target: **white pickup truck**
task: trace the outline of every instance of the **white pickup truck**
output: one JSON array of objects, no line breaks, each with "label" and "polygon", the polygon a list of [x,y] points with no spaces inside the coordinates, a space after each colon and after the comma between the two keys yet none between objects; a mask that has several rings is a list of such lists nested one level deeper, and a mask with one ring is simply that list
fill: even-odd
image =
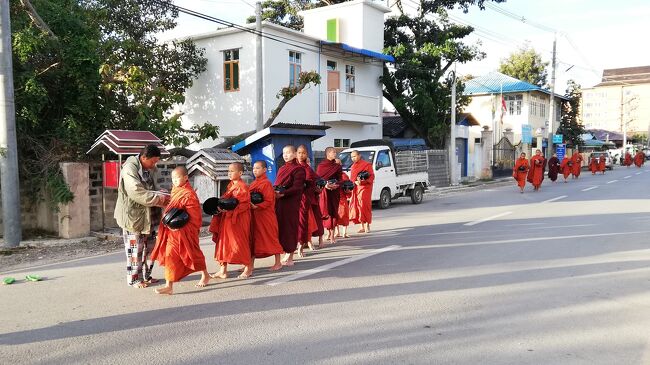
[{"label": "white pickup truck", "polygon": [[380,140],[367,140],[353,143],[351,147],[340,152],[338,156],[342,163],[343,171],[349,175],[352,162],[350,155],[352,151],[357,150],[365,160],[372,164],[375,176],[372,193],[372,200],[378,204],[379,208],[384,209],[389,207],[392,199],[396,199],[400,197],[410,197],[413,204],[422,203],[424,191],[429,187],[428,172],[428,159],[425,151],[407,151],[395,153],[391,142]]}]

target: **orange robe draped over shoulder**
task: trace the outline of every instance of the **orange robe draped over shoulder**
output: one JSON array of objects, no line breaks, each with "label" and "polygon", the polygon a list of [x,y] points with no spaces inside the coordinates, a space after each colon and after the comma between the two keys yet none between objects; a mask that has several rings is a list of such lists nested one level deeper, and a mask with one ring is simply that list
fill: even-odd
[{"label": "orange robe draped over shoulder", "polygon": [[528,173],[528,180],[534,187],[539,188],[541,185],[544,178],[545,162],[546,164],[545,158],[541,156],[533,156],[530,161],[530,169]]},{"label": "orange robe draped over shoulder", "polygon": [[178,230],[172,230],[160,222],[156,243],[152,255],[152,260],[158,261],[161,266],[165,267],[165,279],[172,282],[176,282],[194,272],[206,270],[205,258],[199,246],[199,233],[202,223],[202,212],[201,205],[195,192],[188,181],[180,187],[173,187],[169,204],[165,209],[165,214],[172,208],[184,209],[189,214],[189,220],[187,224]]},{"label": "orange robe draped over shoulder", "polygon": [[250,234],[251,221],[249,188],[242,180],[231,181],[221,198],[235,198],[240,202],[234,210],[221,212],[217,217],[219,221],[217,235],[218,239],[215,252],[215,258],[219,263],[251,265]]},{"label": "orange robe draped over shoulder", "polygon": [[[529,164],[527,158],[518,158],[515,163],[515,165],[513,168],[513,178],[517,181],[517,185],[522,189],[525,185],[529,168]],[[523,171],[519,171],[521,166],[525,168]]]},{"label": "orange robe draped over shoulder", "polygon": [[272,185],[266,175],[256,178],[249,187],[250,192],[258,192],[262,194],[264,201],[256,205],[257,209],[252,209],[251,240],[252,244],[253,254],[256,258],[261,258],[284,253],[283,249],[279,242],[278,224],[275,209],[275,192]]},{"label": "orange robe draped over shoulder", "polygon": [[606,169],[606,157],[602,155],[601,155],[599,159],[598,165],[598,169],[600,172],[604,172]]},{"label": "orange robe draped over shoulder", "polygon": [[360,185],[355,185],[352,195],[350,205],[350,219],[354,224],[365,223],[372,224],[372,189],[375,177],[372,165],[371,163],[364,160],[359,160],[353,164],[352,164],[350,172],[350,180],[354,182],[357,181],[358,174],[362,171],[367,171],[370,175],[368,179],[364,180],[360,180]]},{"label": "orange robe draped over shoulder", "polygon": [[275,208],[278,224],[280,243],[287,254],[295,251],[297,246],[298,230],[300,215],[300,205],[306,177],[305,169],[295,159],[286,163],[278,170],[275,182],[276,185],[284,186],[286,189],[281,198],[277,199]]},{"label": "orange robe draped over shoulder", "polygon": [[565,179],[570,175],[572,171],[571,160],[569,157],[565,156],[562,161],[560,165],[560,168]]},{"label": "orange robe draped over shoulder", "polygon": [[572,155],[571,160],[573,164],[572,165],[572,173],[576,178],[580,176],[581,171],[583,158],[580,154],[580,153],[577,152]]},{"label": "orange robe draped over shoulder", "polygon": [[628,167],[632,165],[633,161],[631,154],[628,152],[626,152],[624,158],[624,166],[628,166]]},{"label": "orange robe draped over shoulder", "polygon": [[645,155],[642,153],[644,152],[638,151],[634,158],[634,164],[638,167],[640,168],[644,163],[645,159]]},{"label": "orange robe draped over shoulder", "polygon": [[595,174],[598,170],[599,172],[599,162],[597,158],[596,157],[592,157],[589,164],[589,168],[592,173],[593,174]]}]

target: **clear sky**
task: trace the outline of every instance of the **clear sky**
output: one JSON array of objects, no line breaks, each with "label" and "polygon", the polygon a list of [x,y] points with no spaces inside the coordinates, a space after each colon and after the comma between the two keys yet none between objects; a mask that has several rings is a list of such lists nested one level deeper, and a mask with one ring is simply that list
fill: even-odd
[{"label": "clear sky", "polygon": [[[574,79],[584,87],[592,86],[599,82],[603,69],[650,65],[650,47],[647,38],[650,33],[650,0],[509,0],[497,6],[502,9],[521,16],[533,22],[559,31],[557,38],[557,56],[558,62],[556,92],[563,94],[567,79]],[[476,26],[477,32],[467,40],[471,43],[482,42],[481,48],[488,56],[482,61],[458,66],[458,74],[471,74],[477,76],[497,69],[500,60],[528,42],[547,62],[551,59],[553,39],[553,33],[505,16],[490,8],[483,11],[474,6],[466,15],[459,10],[450,13],[454,21],[469,23]],[[246,17],[254,14],[254,0],[174,0],[177,5],[239,24],[244,24]],[[216,29],[216,24],[181,14],[177,29],[165,35],[165,38],[201,33]],[[414,0],[402,0],[407,3]],[[392,5],[394,0],[389,0]]]}]

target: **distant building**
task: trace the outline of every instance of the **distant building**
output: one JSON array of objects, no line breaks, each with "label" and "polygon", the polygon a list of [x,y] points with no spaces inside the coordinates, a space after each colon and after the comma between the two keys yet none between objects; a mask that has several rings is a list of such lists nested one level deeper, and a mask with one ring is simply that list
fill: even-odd
[{"label": "distant building", "polygon": [[636,134],[647,134],[650,127],[650,66],[634,67],[603,70],[602,82],[590,88],[583,88],[582,93],[582,120],[586,129],[602,129],[612,131],[623,132],[625,122],[628,136]]}]

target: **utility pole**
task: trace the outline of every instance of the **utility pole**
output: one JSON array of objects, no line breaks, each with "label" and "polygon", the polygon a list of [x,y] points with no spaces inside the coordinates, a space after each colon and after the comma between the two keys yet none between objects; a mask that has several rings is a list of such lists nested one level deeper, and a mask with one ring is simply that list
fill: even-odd
[{"label": "utility pole", "polygon": [[555,131],[554,128],[554,119],[555,115],[554,100],[555,86],[556,76],[555,78],[556,70],[556,41],[557,35],[555,32],[554,36],[552,56],[551,87],[549,114],[548,135],[547,146],[547,152],[546,157],[548,161],[553,155],[553,136]]},{"label": "utility pole", "polygon": [[626,150],[627,140],[627,122],[625,119],[625,115],[624,110],[625,112],[624,90],[624,85],[621,85],[621,95],[620,100],[621,98],[620,117],[622,126],[621,127],[622,132],[623,136],[623,156]]},{"label": "utility pole", "polygon": [[454,186],[458,184],[458,181],[456,181],[456,169],[458,161],[456,154],[456,87],[456,74],[455,70],[450,72],[452,85],[451,88],[451,111],[450,134],[449,161],[450,165],[449,172],[450,170],[450,185]]},{"label": "utility pole", "polygon": [[5,247],[17,247],[21,240],[21,219],[17,149],[13,79],[11,34],[9,0],[0,0],[0,126],[0,183],[2,203],[2,211]]},{"label": "utility pole", "polygon": [[256,130],[259,131],[263,129],[263,125],[264,105],[263,100],[264,96],[263,69],[262,39],[262,11],[261,2],[256,2],[255,12],[256,16],[256,28],[257,32],[256,43],[256,73],[257,89],[256,100],[257,98],[256,107]]}]

